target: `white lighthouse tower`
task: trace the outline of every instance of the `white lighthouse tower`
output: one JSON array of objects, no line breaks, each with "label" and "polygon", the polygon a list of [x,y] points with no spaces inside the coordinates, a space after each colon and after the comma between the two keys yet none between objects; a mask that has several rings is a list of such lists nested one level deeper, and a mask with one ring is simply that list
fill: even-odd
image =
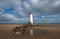
[{"label": "white lighthouse tower", "polygon": [[[30,10],[29,17],[30,15],[29,21],[32,26],[33,23],[33,16],[31,11]],[[33,30],[31,28],[30,33],[30,35],[33,35]]]},{"label": "white lighthouse tower", "polygon": [[32,25],[33,23],[33,16],[31,10],[29,14],[30,16],[29,21]]}]

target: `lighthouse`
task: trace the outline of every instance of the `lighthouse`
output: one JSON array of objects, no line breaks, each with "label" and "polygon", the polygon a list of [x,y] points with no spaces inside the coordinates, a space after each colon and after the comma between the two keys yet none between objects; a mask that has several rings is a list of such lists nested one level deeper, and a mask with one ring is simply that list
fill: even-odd
[{"label": "lighthouse", "polygon": [[33,24],[33,16],[31,11],[30,10],[29,17],[30,17],[29,20],[30,24]]},{"label": "lighthouse", "polygon": [[[31,11],[30,10],[29,17],[29,22],[32,26],[33,22],[33,16]],[[30,31],[30,35],[33,35],[33,30],[31,29]]]}]

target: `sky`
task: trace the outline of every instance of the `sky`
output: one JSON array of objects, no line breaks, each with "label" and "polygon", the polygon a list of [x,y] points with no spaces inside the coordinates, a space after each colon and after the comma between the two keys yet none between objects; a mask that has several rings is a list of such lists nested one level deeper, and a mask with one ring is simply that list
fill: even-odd
[{"label": "sky", "polygon": [[0,23],[28,23],[29,21],[29,12],[31,11],[33,15],[34,24],[35,23],[60,23],[60,0],[0,0]]}]

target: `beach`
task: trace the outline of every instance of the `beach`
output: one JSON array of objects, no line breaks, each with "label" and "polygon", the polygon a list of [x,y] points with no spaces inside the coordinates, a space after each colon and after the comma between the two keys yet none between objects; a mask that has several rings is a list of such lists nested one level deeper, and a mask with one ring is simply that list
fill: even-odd
[{"label": "beach", "polygon": [[[59,26],[57,26],[54,28],[53,25],[51,27],[52,29],[51,30],[47,28],[50,28],[48,27],[49,25],[47,25],[46,27],[45,26],[42,27],[42,24],[40,28],[41,28],[41,30],[37,30],[34,32],[34,35],[32,36],[29,34],[29,32],[25,32],[24,34],[21,34],[21,35],[17,35],[12,31],[14,27],[16,27],[16,26],[20,26],[19,24],[0,24],[0,39],[60,39],[60,27]],[[40,31],[42,31],[41,33]],[[55,29],[55,28],[57,28]],[[45,27],[45,28],[44,28]],[[54,30],[53,30],[54,29]]]}]

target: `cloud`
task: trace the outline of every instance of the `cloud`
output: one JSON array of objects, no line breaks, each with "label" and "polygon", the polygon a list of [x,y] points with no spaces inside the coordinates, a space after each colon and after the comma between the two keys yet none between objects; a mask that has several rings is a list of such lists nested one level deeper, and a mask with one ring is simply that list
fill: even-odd
[{"label": "cloud", "polygon": [[39,0],[28,0],[32,3],[31,4],[35,5],[38,4]]},{"label": "cloud", "polygon": [[26,9],[30,9],[31,8],[29,3],[25,1],[24,0],[23,5]]},{"label": "cloud", "polygon": [[[59,17],[60,13],[60,0],[0,0],[0,20],[4,19],[2,20],[7,21],[14,21],[15,23],[15,21],[28,20],[29,16],[29,12],[32,11],[34,17],[34,21],[36,18],[36,22],[38,19],[38,23],[39,21],[42,22],[48,22],[46,21],[51,22],[58,22],[59,21],[60,17],[59,19],[60,15]],[[58,21],[54,21],[57,19]]]},{"label": "cloud", "polygon": [[5,19],[15,21],[13,20],[17,20],[19,19],[14,16],[10,14],[3,14],[3,16]]},{"label": "cloud", "polygon": [[0,20],[5,21],[5,20],[8,21],[16,21],[18,19],[16,17],[10,14],[0,14],[0,18],[2,18]]},{"label": "cloud", "polygon": [[60,23],[60,15],[49,15],[47,16],[42,16],[42,18],[35,19],[35,22],[36,20],[38,24],[39,22],[42,23]]},{"label": "cloud", "polygon": [[53,5],[55,6],[59,6],[60,5],[60,1],[56,1]]},{"label": "cloud", "polygon": [[[18,23],[22,22],[20,23],[27,21],[28,23],[27,19],[28,21],[28,17],[22,17],[27,15],[23,14],[25,13],[25,11],[22,6],[22,1],[18,0],[1,0],[0,3],[0,13],[1,11],[0,16],[0,23],[4,22],[2,23],[6,22],[9,23],[7,22],[12,23],[14,22],[15,24],[16,22]],[[24,4],[23,4],[25,8],[29,7],[28,8],[30,7],[28,3],[24,2]],[[25,6],[25,4],[26,4],[26,5]],[[12,10],[13,9],[15,10]],[[4,10],[4,11],[3,12],[3,10]],[[16,15],[17,15],[17,16],[16,17]],[[20,17],[19,18],[19,16],[20,16]]]},{"label": "cloud", "polygon": [[4,23],[21,23],[25,21],[23,20],[27,21],[29,19],[25,18],[19,18],[11,14],[0,14],[0,23],[4,22],[2,23],[6,22]]},{"label": "cloud", "polygon": [[[25,13],[25,14],[29,12],[29,10],[37,13],[37,12],[41,13],[40,12],[44,14],[42,15],[46,15],[47,13],[47,15],[56,14],[58,13],[59,15],[60,10],[59,12],[60,8],[60,0],[23,0],[25,1],[19,0],[6,0],[4,1],[5,0],[1,1],[0,5],[4,8],[8,8],[7,9],[12,7],[16,10],[14,11],[21,15],[22,16],[22,13],[26,12]],[[21,14],[20,14],[20,13],[21,13]]]},{"label": "cloud", "polygon": [[34,1],[36,0],[31,0],[30,2],[33,8],[33,10],[37,11],[38,12],[39,11],[43,13],[44,15],[48,14],[46,15],[58,14],[59,14],[60,10],[59,12],[60,8],[60,0],[38,0]]},{"label": "cloud", "polygon": [[42,18],[51,18],[55,19],[60,18],[60,15],[49,15],[47,16],[42,16]]}]

